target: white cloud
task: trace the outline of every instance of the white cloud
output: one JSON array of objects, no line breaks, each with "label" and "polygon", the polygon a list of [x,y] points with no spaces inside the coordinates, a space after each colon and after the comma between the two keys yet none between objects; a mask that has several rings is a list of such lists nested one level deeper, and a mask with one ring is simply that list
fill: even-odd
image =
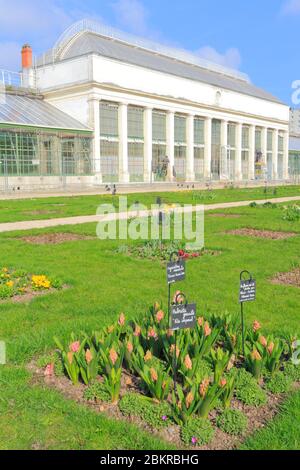
[{"label": "white cloud", "polygon": [[282,7],[282,13],[288,15],[293,14],[291,15],[300,13],[300,0],[286,0]]},{"label": "white cloud", "polygon": [[143,4],[138,0],[118,0],[111,4],[116,16],[116,21],[122,26],[128,29],[132,32],[138,34],[148,34],[149,32],[147,21],[148,21],[149,13]]},{"label": "white cloud", "polygon": [[241,56],[239,50],[236,48],[230,48],[226,50],[224,54],[220,53],[212,47],[208,46],[204,46],[195,52],[199,57],[207,60],[230,68],[237,69],[241,66]]}]

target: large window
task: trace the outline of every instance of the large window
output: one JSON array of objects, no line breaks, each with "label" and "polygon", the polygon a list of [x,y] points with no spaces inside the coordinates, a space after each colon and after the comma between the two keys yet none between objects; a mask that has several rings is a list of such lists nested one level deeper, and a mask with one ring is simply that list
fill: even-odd
[{"label": "large window", "polygon": [[108,183],[117,182],[119,178],[119,138],[118,115],[118,104],[114,103],[100,101],[100,139],[101,137],[100,148],[101,170],[103,182]]},{"label": "large window", "polygon": [[249,174],[249,127],[245,126],[243,126],[242,131],[242,179],[244,180],[248,180]]},{"label": "large window", "polygon": [[279,133],[278,142],[278,179],[283,179],[284,175],[283,169],[284,153],[284,137],[282,133]]},{"label": "large window", "polygon": [[236,125],[229,122],[228,127],[228,177],[232,180],[234,180],[235,176],[235,169],[236,147]]},{"label": "large window", "polygon": [[258,128],[256,128],[255,133],[255,177],[258,181],[264,178],[264,161],[263,159],[264,157],[262,153],[262,129]]},{"label": "large window", "polygon": [[184,181],[186,174],[186,160],[187,146],[186,141],[187,143],[186,134],[186,116],[175,115],[175,128],[174,133],[175,147],[174,151],[175,167],[176,178]]},{"label": "large window", "polygon": [[139,182],[144,180],[144,112],[143,108],[141,108],[130,106],[128,109],[128,161],[130,180],[132,182]]},{"label": "large window", "polygon": [[152,169],[155,182],[156,181],[165,181],[167,176],[167,169],[165,164],[166,150],[167,147],[166,142],[166,113],[157,110],[153,111],[152,120]]},{"label": "large window", "polygon": [[212,179],[215,180],[219,180],[220,178],[220,172],[221,150],[221,121],[212,119],[212,150],[211,171]]},{"label": "large window", "polygon": [[204,158],[205,136],[205,122],[203,119],[196,117],[194,120],[194,165],[195,177],[197,181],[202,181],[204,178]]},{"label": "large window", "polygon": [[272,130],[268,130],[267,133],[267,179],[270,180],[272,179],[273,173],[273,132]]}]

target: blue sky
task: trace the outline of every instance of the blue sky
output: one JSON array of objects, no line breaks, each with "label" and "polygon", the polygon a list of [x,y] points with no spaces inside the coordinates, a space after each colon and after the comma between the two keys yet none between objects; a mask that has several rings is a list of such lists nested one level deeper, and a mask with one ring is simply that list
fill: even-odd
[{"label": "blue sky", "polygon": [[264,88],[291,105],[292,82],[300,78],[299,40],[300,18],[300,0],[120,0],[86,0],[85,2],[76,0],[0,0],[0,68],[19,70],[20,50],[23,43],[28,42],[32,45],[35,54],[39,54],[53,45],[61,33],[72,23],[86,17],[95,19],[122,29],[172,46],[184,48],[213,61],[236,68],[248,74],[254,84]]}]

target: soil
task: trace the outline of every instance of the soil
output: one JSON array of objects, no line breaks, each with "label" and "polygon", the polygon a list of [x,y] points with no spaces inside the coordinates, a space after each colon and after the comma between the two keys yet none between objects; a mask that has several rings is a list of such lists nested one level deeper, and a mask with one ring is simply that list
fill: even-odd
[{"label": "soil", "polygon": [[291,232],[283,232],[253,229],[254,228],[244,228],[242,229],[237,229],[230,231],[226,232],[227,234],[238,235],[247,236],[257,238],[276,240],[281,240],[293,237],[297,235],[297,233]]},{"label": "soil", "polygon": [[274,284],[281,285],[287,285],[291,286],[300,287],[300,268],[297,268],[292,271],[287,273],[279,273],[273,278],[271,282]]},{"label": "soil", "polygon": [[[29,370],[34,374],[32,381],[33,385],[37,384],[39,385],[44,384],[59,391],[66,397],[88,407],[98,413],[103,413],[112,418],[129,422],[139,426],[142,429],[170,443],[175,444],[177,448],[185,448],[180,437],[180,427],[176,425],[171,425],[166,428],[159,430],[153,428],[141,420],[141,418],[133,416],[129,417],[125,417],[118,408],[118,404],[95,402],[85,400],[83,395],[86,388],[85,384],[80,384],[73,386],[70,380],[66,376],[59,377],[55,376],[45,377],[43,369],[38,368],[34,360],[28,366]],[[210,444],[199,447],[194,447],[194,449],[207,451],[208,450],[233,450],[239,448],[246,439],[254,433],[262,429],[278,414],[280,407],[286,397],[284,394],[276,396],[268,393],[268,401],[266,405],[257,408],[248,406],[234,399],[232,403],[232,408],[242,411],[248,417],[248,427],[243,436],[233,436],[225,433],[215,426],[215,435]],[[139,380],[124,370],[122,376],[121,397],[130,392],[140,392]],[[209,416],[214,425],[218,412],[213,411]],[[295,384],[295,388],[299,388],[299,384]]]},{"label": "soil", "polygon": [[32,290],[29,286],[28,291],[21,295],[16,295],[12,297],[1,300],[0,299],[0,304],[5,303],[11,302],[12,303],[29,303],[33,298],[38,297],[44,296],[51,293],[58,292],[60,291],[68,288],[68,286],[64,286],[60,289],[55,289],[53,288],[45,290],[38,291]]},{"label": "soil", "polygon": [[53,245],[60,244],[71,241],[90,240],[94,239],[94,237],[79,234],[71,233],[48,233],[44,234],[39,234],[41,235],[22,237],[18,239],[31,244],[42,245]]},{"label": "soil", "polygon": [[208,217],[221,218],[237,219],[241,217],[241,215],[239,214],[234,214],[218,213],[215,213],[211,214],[207,214]]}]

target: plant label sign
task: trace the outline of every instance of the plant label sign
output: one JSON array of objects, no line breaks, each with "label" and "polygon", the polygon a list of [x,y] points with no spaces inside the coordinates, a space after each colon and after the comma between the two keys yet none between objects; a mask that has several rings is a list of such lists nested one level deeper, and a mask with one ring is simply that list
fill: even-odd
[{"label": "plant label sign", "polygon": [[171,309],[171,329],[176,330],[194,328],[196,325],[196,304],[185,304],[181,305],[173,305]]},{"label": "plant label sign", "polygon": [[240,285],[240,303],[256,301],[256,281],[252,279],[248,280],[241,280]]},{"label": "plant label sign", "polygon": [[171,262],[167,264],[167,281],[169,285],[177,282],[185,280],[186,269],[185,262],[186,261],[178,261],[174,262]]}]

